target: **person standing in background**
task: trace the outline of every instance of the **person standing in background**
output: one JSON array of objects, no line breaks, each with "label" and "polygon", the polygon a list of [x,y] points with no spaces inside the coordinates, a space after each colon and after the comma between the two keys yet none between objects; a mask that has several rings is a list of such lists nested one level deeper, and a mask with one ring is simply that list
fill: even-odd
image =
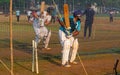
[{"label": "person standing in background", "polygon": [[19,22],[20,14],[20,10],[16,10],[16,12],[17,22]]},{"label": "person standing in background", "polygon": [[28,23],[30,21],[30,17],[32,13],[32,11],[28,10],[27,13]]},{"label": "person standing in background", "polygon": [[110,19],[109,17],[110,22],[113,22],[113,16],[114,12],[111,10],[109,11],[109,15]]},{"label": "person standing in background", "polygon": [[83,15],[86,15],[86,17],[84,29],[84,40],[86,37],[87,29],[89,29],[88,39],[89,38],[91,37],[92,30],[92,26],[94,19],[95,12],[94,11],[91,7],[91,3],[87,3],[87,7],[85,11],[84,10]]}]

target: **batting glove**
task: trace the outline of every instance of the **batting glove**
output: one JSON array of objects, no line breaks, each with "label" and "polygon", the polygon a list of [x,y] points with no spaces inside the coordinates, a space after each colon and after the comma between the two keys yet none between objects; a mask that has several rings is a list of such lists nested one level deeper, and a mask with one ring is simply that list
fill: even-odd
[{"label": "batting glove", "polygon": [[66,39],[67,37],[68,39],[72,37],[72,34],[68,35],[66,35]]}]

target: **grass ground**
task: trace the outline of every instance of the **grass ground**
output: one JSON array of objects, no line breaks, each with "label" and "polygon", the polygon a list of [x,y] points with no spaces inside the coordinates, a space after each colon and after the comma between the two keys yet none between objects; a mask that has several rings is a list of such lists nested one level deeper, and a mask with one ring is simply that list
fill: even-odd
[{"label": "grass ground", "polygon": [[[80,56],[88,74],[89,75],[113,75],[113,69],[116,59],[118,59],[120,60],[120,28],[119,30],[120,26],[120,18],[115,18],[113,23],[109,23],[109,18],[107,17],[95,17],[95,20],[93,26],[93,35],[92,33],[93,38],[84,40],[83,38],[84,18],[82,18],[82,22],[81,31],[79,35],[77,37],[79,40],[79,48],[78,52]],[[27,20],[26,16],[22,15],[20,18],[20,23],[16,22],[16,19],[14,15],[13,18],[13,36],[14,56],[14,75],[36,75],[36,73],[32,73],[31,71],[32,57],[32,52],[31,41],[34,37],[34,33],[32,28],[32,24],[27,22]],[[43,50],[41,50],[42,43],[40,43],[38,48],[39,62],[39,75],[86,75],[84,71],[78,56],[77,55],[76,61],[80,62],[79,63],[78,65],[72,65],[72,67],[71,68],[67,68],[61,67],[61,48],[58,37],[58,31],[59,25],[55,24],[51,24],[51,25],[47,27],[52,30],[52,37],[50,41],[50,45],[49,46],[53,49],[49,51]],[[5,62],[5,63],[10,69],[10,58],[9,39],[9,17],[6,17],[2,15],[0,15],[0,59]],[[1,64],[0,65],[0,75],[10,75],[9,71]],[[118,65],[118,71],[120,74],[120,62]]]}]

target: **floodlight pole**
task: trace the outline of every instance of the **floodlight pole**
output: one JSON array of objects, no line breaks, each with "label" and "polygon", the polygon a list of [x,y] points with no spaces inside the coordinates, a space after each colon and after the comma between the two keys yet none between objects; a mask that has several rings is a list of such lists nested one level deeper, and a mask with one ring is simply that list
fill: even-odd
[{"label": "floodlight pole", "polygon": [[12,0],[10,0],[10,10],[9,8],[10,12],[10,18],[9,16],[10,24],[10,45],[11,57],[11,75],[15,75],[13,73],[13,39],[12,35],[13,37],[12,33],[13,35],[12,30]]}]

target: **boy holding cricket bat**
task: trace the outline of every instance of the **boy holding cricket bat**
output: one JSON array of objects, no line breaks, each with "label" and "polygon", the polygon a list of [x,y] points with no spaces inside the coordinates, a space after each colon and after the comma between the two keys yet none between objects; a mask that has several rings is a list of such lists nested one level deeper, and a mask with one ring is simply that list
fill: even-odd
[{"label": "boy holding cricket bat", "polygon": [[[66,67],[70,67],[72,66],[68,63],[77,64],[77,62],[75,62],[75,60],[78,48],[78,39],[74,37],[79,34],[81,23],[80,19],[81,15],[82,14],[80,10],[78,10],[74,12],[73,15],[74,16],[69,16],[69,19],[70,27],[69,27],[64,24],[68,24],[66,23],[65,22],[65,15],[64,18],[58,19],[59,22],[61,26],[60,25],[59,34],[60,42],[62,46],[62,66]],[[66,28],[67,27],[69,28]]]},{"label": "boy holding cricket bat", "polygon": [[[42,39],[44,44],[44,49],[50,50],[50,48],[48,48],[49,41],[51,36],[51,30],[48,30],[45,25],[49,25],[49,24],[51,20],[51,15],[49,13],[51,12],[47,11],[44,11],[44,6],[42,9],[41,7],[40,14],[37,14],[36,10],[37,12],[38,10],[38,9],[33,11],[32,14],[33,18],[32,16],[31,21],[33,21],[33,27],[35,34],[35,41],[37,44],[38,46],[38,44]],[[41,6],[42,8],[42,3]]]}]

